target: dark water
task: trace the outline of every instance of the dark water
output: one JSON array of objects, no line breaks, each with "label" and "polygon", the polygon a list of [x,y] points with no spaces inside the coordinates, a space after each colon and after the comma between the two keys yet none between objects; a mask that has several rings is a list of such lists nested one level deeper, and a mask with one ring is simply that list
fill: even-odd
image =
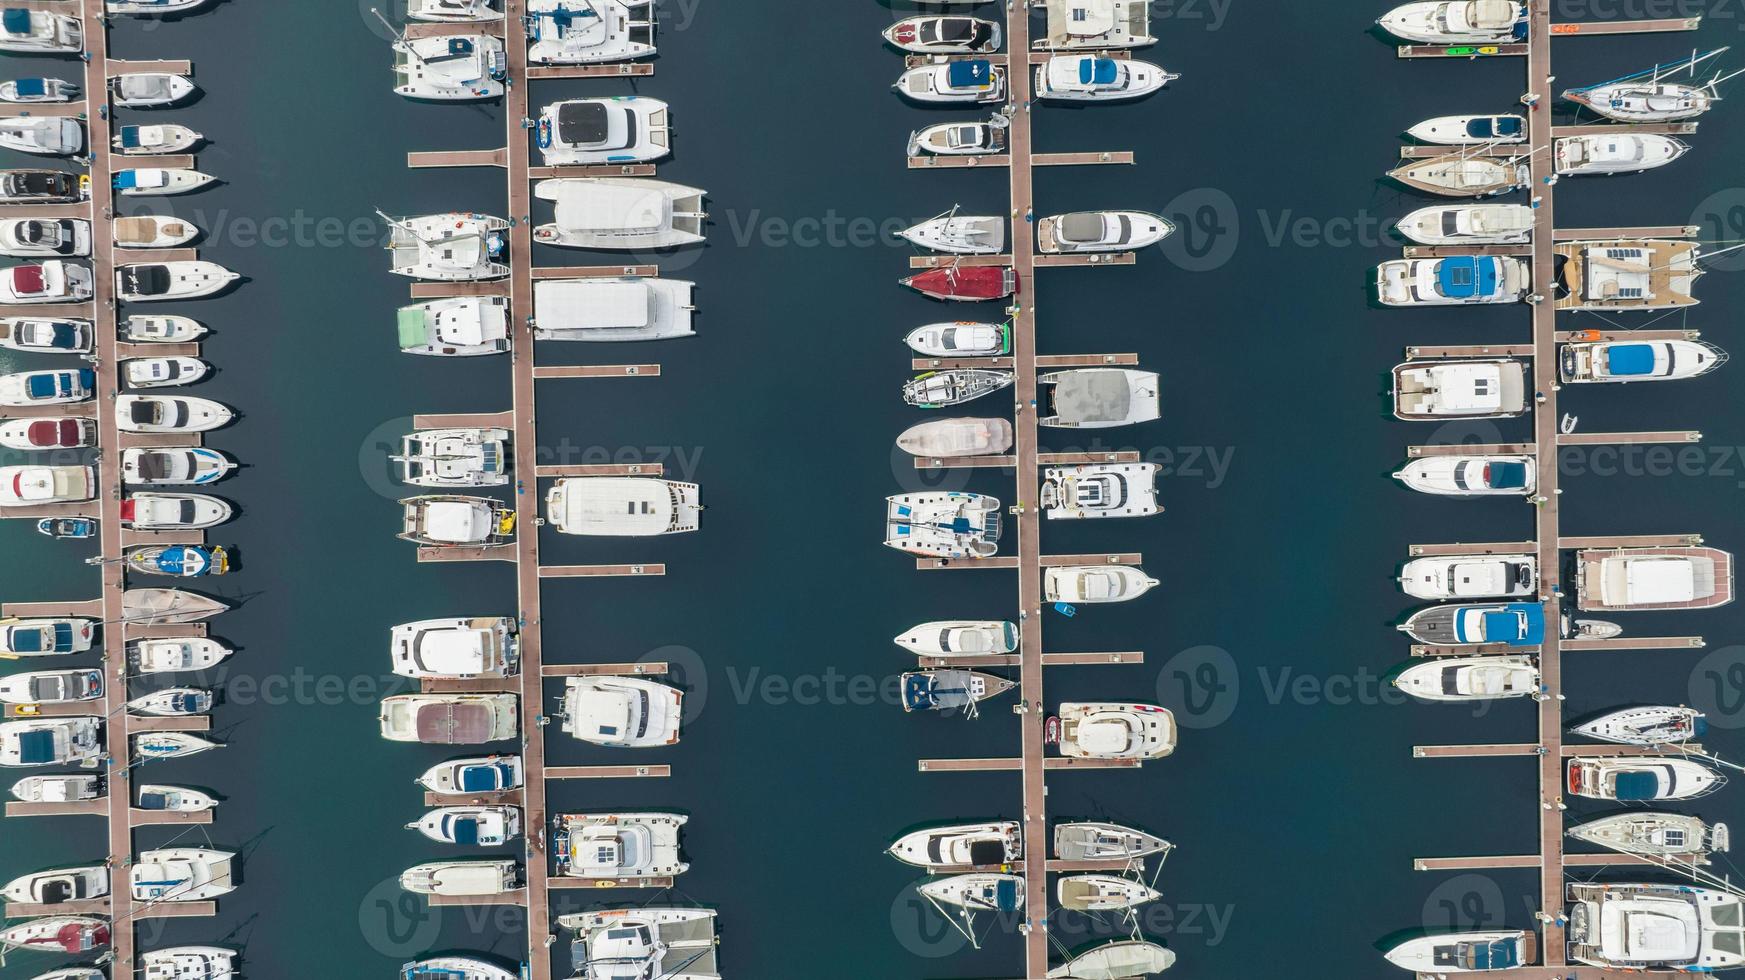
[{"label": "dark water", "polygon": [[[1160,44],[1145,56],[1185,76],[1165,93],[1132,106],[1036,110],[1040,150],[1136,150],[1139,166],[1039,171],[1039,212],[1125,206],[1169,212],[1185,232],[1129,269],[1051,270],[1037,286],[1043,352],[1132,351],[1165,376],[1164,420],[1083,442],[1048,434],[1048,448],[1134,447],[1165,466],[1163,517],[1047,528],[1048,551],[1140,550],[1163,588],[1142,600],[1047,623],[1051,650],[1145,650],[1145,666],[1051,669],[1048,699],[1161,698],[1185,727],[1177,755],[1136,771],[1051,775],[1051,815],[1121,819],[1177,841],[1146,928],[1180,953],[1174,976],[1388,976],[1374,946],[1395,929],[1531,922],[1535,883],[1527,873],[1413,873],[1413,856],[1522,853],[1535,847],[1537,791],[1528,761],[1411,761],[1414,743],[1531,740],[1532,708],[1401,705],[1377,683],[1406,653],[1391,625],[1407,608],[1390,577],[1411,541],[1521,539],[1533,517],[1520,501],[1452,501],[1407,495],[1385,477],[1413,441],[1524,438],[1525,423],[1433,430],[1389,418],[1383,377],[1405,343],[1524,342],[1524,309],[1380,312],[1365,303],[1368,270],[1391,252],[1376,224],[1424,203],[1377,182],[1404,127],[1431,114],[1508,110],[1522,87],[1522,63],[1406,63],[1363,32],[1380,6],[1159,5]],[[920,775],[916,758],[1009,754],[1016,725],[998,702],[978,721],[907,717],[875,691],[904,665],[887,639],[921,619],[1011,616],[1009,572],[922,573],[877,544],[877,497],[919,480],[890,440],[918,417],[897,402],[910,326],[959,315],[896,288],[909,250],[889,245],[889,228],[945,210],[1003,208],[1004,172],[907,172],[900,147],[911,127],[960,115],[905,106],[886,87],[901,65],[876,39],[898,10],[870,3],[832,5],[825,19],[759,0],[665,6],[658,73],[650,80],[539,83],[536,104],[581,94],[648,93],[674,105],[678,151],[661,176],[711,191],[710,245],[661,259],[666,274],[699,282],[698,338],[654,346],[541,349],[541,363],[660,361],[660,380],[542,383],[541,447],[569,462],[659,457],[672,475],[701,482],[710,508],[700,534],[645,542],[545,541],[550,562],[664,560],[666,579],[551,583],[545,594],[550,662],[663,659],[679,664],[694,714],[679,747],[636,758],[673,764],[673,779],[553,786],[555,810],[673,808],[692,814],[679,898],[721,908],[723,974],[739,977],[997,977],[1021,972],[1021,940],[1000,922],[973,952],[913,897],[913,873],[878,853],[893,835],[927,821],[1019,816],[1019,781],[1010,774]],[[239,545],[244,567],[218,590],[245,603],[213,626],[236,645],[216,726],[230,747],[149,775],[212,788],[226,797],[210,840],[246,850],[245,883],[213,919],[146,925],[144,945],[221,941],[243,945],[250,977],[381,977],[426,949],[477,949],[516,959],[525,927],[511,912],[425,912],[393,883],[400,869],[445,853],[398,826],[422,812],[412,777],[447,753],[379,740],[374,705],[388,691],[385,631],[396,621],[511,610],[514,582],[504,565],[418,565],[400,541],[384,454],[415,412],[507,408],[508,362],[411,359],[394,350],[392,315],[406,284],[387,273],[371,211],[505,210],[500,171],[406,171],[405,151],[497,146],[501,108],[410,105],[389,92],[388,51],[363,0],[281,5],[233,1],[169,26],[119,25],[117,57],[192,57],[205,97],[174,116],[214,137],[199,164],[227,183],[168,205],[208,230],[202,253],[249,276],[245,289],[183,308],[215,328],[206,353],[221,371],[194,391],[239,406],[243,421],[208,440],[249,465],[220,489],[243,509],[213,540]],[[1696,383],[1568,392],[1584,429],[1701,427],[1705,449],[1685,459],[1574,457],[1563,505],[1569,534],[1696,532],[1738,549],[1745,421],[1733,368]],[[1629,617],[1632,633],[1703,633],[1707,651],[1570,656],[1569,717],[1632,701],[1698,703],[1720,730],[1709,744],[1736,751],[1745,669],[1738,606],[1712,613]],[[1739,111],[1729,102],[1705,120],[1692,154],[1657,174],[1563,183],[1560,225],[1706,223],[1718,239],[1743,238]],[[1720,8],[1700,35],[1559,41],[1562,81],[1591,82],[1732,40],[1740,22]],[[13,523],[0,582],[9,601],[85,597],[97,583],[81,554]],[[101,825],[68,818],[5,822],[0,877],[99,856]],[[1745,279],[1725,270],[1705,278],[1688,324],[1728,347]],[[1010,477],[980,472],[948,482],[1009,497]],[[554,738],[554,763],[618,759]],[[1698,807],[1711,820],[1736,813],[1732,788]],[[26,978],[46,967],[20,954],[0,974]],[[1068,947],[1093,938],[1084,923],[1060,921]],[[613,261],[550,251],[541,264]],[[155,827],[138,833],[143,848],[177,835]]]}]

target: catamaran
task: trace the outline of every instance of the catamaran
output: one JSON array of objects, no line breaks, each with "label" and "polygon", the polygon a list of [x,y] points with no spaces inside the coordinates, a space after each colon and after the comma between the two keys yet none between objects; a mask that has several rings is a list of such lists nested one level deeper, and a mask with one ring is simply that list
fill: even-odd
[{"label": "catamaran", "polygon": [[528,40],[528,60],[534,64],[551,65],[597,64],[646,58],[656,53],[655,37],[656,23],[652,0],[528,0],[524,20]]},{"label": "catamaran", "polygon": [[509,430],[497,427],[471,428],[420,429],[403,436],[401,453],[389,457],[400,466],[402,481],[413,485],[428,487],[477,487],[506,485],[509,480]]},{"label": "catamaran", "polygon": [[1567,955],[1571,962],[1604,968],[1634,971],[1678,970],[1704,974],[1745,966],[1745,901],[1731,891],[1661,883],[1632,883],[1570,882],[1566,887],[1568,906]]},{"label": "catamaran", "polygon": [[1071,758],[1148,760],[1167,756],[1176,749],[1177,730],[1173,713],[1167,709],[1153,704],[1118,702],[1065,702],[1060,705],[1058,715],[1045,725],[1045,731],[1051,731],[1062,755]]},{"label": "catamaran", "polygon": [[885,545],[899,550],[940,558],[987,558],[997,553],[1001,529],[1001,509],[999,500],[987,495],[954,491],[935,491],[887,496]]},{"label": "catamaran", "polygon": [[1512,417],[1524,414],[1531,407],[1527,395],[1527,371],[1523,362],[1512,359],[1460,359],[1437,361],[1408,361],[1395,366],[1393,374],[1394,415],[1409,421],[1455,418],[1476,419]]},{"label": "catamaran", "polygon": [[1045,516],[1050,519],[1072,519],[1150,516],[1159,512],[1155,482],[1160,466],[1154,463],[1095,463],[1044,468],[1039,500]]},{"label": "catamaran", "polygon": [[[400,349],[405,353],[439,356],[476,356],[506,352],[509,348],[507,321],[508,297],[449,297],[398,308],[396,326]],[[536,297],[538,288],[544,283],[535,283]]]},{"label": "catamaran", "polygon": [[708,908],[647,907],[607,909],[559,916],[558,925],[575,931],[570,960],[579,972],[575,980],[621,980],[644,977],[654,980],[719,980],[715,911]]},{"label": "catamaran", "polygon": [[391,229],[387,247],[391,256],[391,271],[396,274],[429,281],[472,281],[499,278],[509,275],[507,260],[509,223],[504,219],[476,213],[446,213],[396,219],[377,211]]}]

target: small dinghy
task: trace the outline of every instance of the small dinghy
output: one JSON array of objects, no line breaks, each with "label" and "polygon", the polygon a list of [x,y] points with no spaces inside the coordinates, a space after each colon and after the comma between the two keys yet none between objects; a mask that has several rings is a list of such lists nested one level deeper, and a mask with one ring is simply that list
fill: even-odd
[{"label": "small dinghy", "polygon": [[984,672],[961,669],[929,669],[903,673],[900,679],[902,706],[905,712],[928,711],[958,711],[974,717],[977,703],[1010,691],[1016,684],[1011,680]]},{"label": "small dinghy", "polygon": [[58,103],[68,102],[78,98],[80,90],[77,84],[57,78],[33,77],[0,82],[0,102],[19,104]]},{"label": "small dinghy", "polygon": [[968,357],[997,356],[1011,353],[1011,333],[1009,324],[1002,324],[956,321],[927,324],[912,330],[905,338],[905,343],[914,351],[925,356],[938,357]]},{"label": "small dinghy", "polygon": [[[191,149],[203,139],[203,135],[185,126],[177,124],[157,124],[153,125],[131,125],[120,127],[111,141],[112,148],[124,155],[163,155],[181,153]],[[164,191],[160,193],[176,193],[179,191]]]},{"label": "small dinghy", "polygon": [[49,353],[90,353],[94,346],[94,332],[91,320],[80,318],[52,318],[0,317],[0,347],[22,351]]},{"label": "small dinghy", "polygon": [[907,145],[907,156],[914,157],[925,155],[958,156],[1000,154],[1006,149],[1009,123],[1003,115],[996,114],[988,121],[935,124],[912,132]]},{"label": "small dinghy", "polygon": [[905,383],[901,394],[905,403],[915,407],[931,409],[958,405],[984,396],[1007,387],[1013,383],[1014,376],[1011,372],[980,369],[956,369],[944,371],[927,372]]},{"label": "small dinghy", "polygon": [[1518,244],[1530,241],[1535,222],[1534,209],[1525,205],[1488,203],[1456,206],[1431,206],[1413,211],[1399,220],[1395,227],[1401,235],[1419,244]]},{"label": "small dinghy", "polygon": [[893,639],[896,644],[909,652],[928,657],[980,656],[1012,653],[1018,648],[1019,635],[1016,625],[1005,621],[933,621],[922,623]]},{"label": "small dinghy", "polygon": [[901,50],[921,54],[957,54],[990,53],[999,50],[1002,37],[1002,28],[996,21],[961,15],[922,15],[902,19],[883,31],[883,37],[887,42]]},{"label": "small dinghy", "polygon": [[64,915],[36,918],[19,922],[0,930],[0,952],[17,949],[74,955],[81,955],[108,946],[110,938],[109,925],[105,920],[90,916]]},{"label": "small dinghy", "polygon": [[234,854],[205,848],[180,847],[142,851],[130,869],[132,893],[136,902],[182,902],[207,901],[234,891],[237,885],[233,871]]},{"label": "small dinghy", "polygon": [[1507,160],[1452,154],[1429,159],[1407,159],[1386,175],[1412,188],[1432,194],[1453,197],[1480,197],[1509,193],[1527,185],[1531,181],[1529,164],[1522,160]]},{"label": "small dinghy", "polygon": [[137,809],[158,812],[201,812],[213,809],[218,805],[218,801],[208,793],[184,787],[155,784],[143,784],[138,787]]},{"label": "small dinghy", "polygon": [[1154,64],[1135,59],[1115,59],[1102,54],[1056,54],[1035,68],[1035,95],[1037,99],[1086,102],[1116,101],[1139,98],[1162,89],[1167,83],[1181,77]]},{"label": "small dinghy", "polygon": [[97,440],[96,421],[88,418],[62,418],[58,419],[18,419],[0,422],[0,446],[21,450],[46,450],[89,447],[95,445]]},{"label": "small dinghy", "polygon": [[240,278],[240,274],[214,262],[197,260],[184,260],[159,263],[145,263],[119,266],[116,270],[116,287],[119,298],[124,301],[139,302],[189,299],[209,296],[221,291]]},{"label": "small dinghy", "polygon": [[898,236],[917,246],[943,252],[959,254],[998,254],[1006,247],[1005,218],[998,216],[974,216],[953,214],[930,219],[899,232]]},{"label": "small dinghy", "polygon": [[1519,455],[1465,456],[1451,455],[1447,456],[1428,456],[1414,460],[1392,475],[1410,489],[1425,493],[1454,496],[1529,495],[1535,492],[1537,471],[1535,457]]},{"label": "small dinghy", "polygon": [[1393,685],[1406,694],[1427,701],[1467,701],[1503,699],[1538,695],[1541,689],[1539,668],[1532,658],[1521,656],[1486,656],[1465,658],[1433,658],[1411,665],[1392,680]]},{"label": "small dinghy", "polygon": [[122,500],[121,519],[124,526],[136,530],[157,531],[206,529],[227,522],[235,513],[228,502],[208,495],[175,493],[136,493]]},{"label": "small dinghy", "polygon": [[129,589],[123,593],[123,623],[139,625],[178,625],[202,621],[227,610],[228,606],[220,601],[206,596],[177,589],[151,588],[147,589]]},{"label": "small dinghy", "polygon": [[114,103],[117,107],[139,109],[168,107],[180,102],[194,94],[196,87],[190,79],[178,74],[155,72],[139,72],[117,75],[110,78],[110,86]]},{"label": "small dinghy", "polygon": [[1664,812],[1633,813],[1627,812],[1591,820],[1568,829],[1569,836],[1624,853],[1670,858],[1682,855],[1703,854],[1729,851],[1730,834],[1726,824],[1718,823],[1711,826],[1693,815]]},{"label": "small dinghy", "polygon": [[1081,912],[1121,911],[1151,902],[1161,897],[1161,892],[1136,880],[1108,874],[1063,875],[1057,882],[1057,897],[1060,907]]},{"label": "small dinghy", "polygon": [[937,491],[887,496],[885,545],[898,550],[941,558],[984,558],[997,554],[1001,525],[1000,501],[987,495],[952,491]]},{"label": "small dinghy", "polygon": [[1667,745],[1701,737],[1708,729],[1703,713],[1684,706],[1645,706],[1618,710],[1571,728],[1571,732],[1607,742],[1643,746]]},{"label": "small dinghy", "polygon": [[905,863],[937,872],[942,869],[1003,866],[1017,861],[1022,854],[1022,836],[1017,821],[998,821],[985,823],[935,827],[914,831],[900,838],[886,850],[889,855]]},{"label": "small dinghy", "polygon": [[907,69],[892,86],[903,96],[920,103],[997,103],[1005,99],[1006,68],[985,59],[936,61]]},{"label": "small dinghy", "polygon": [[522,831],[522,812],[518,806],[498,805],[485,806],[470,805],[443,807],[429,811],[422,819],[406,824],[407,829],[416,829],[430,840],[464,846],[494,847],[504,845],[518,838]]},{"label": "small dinghy", "polygon": [[123,450],[123,483],[129,486],[157,486],[202,485],[216,482],[233,470],[236,464],[222,453],[203,447],[174,447],[156,448],[134,447]]},{"label": "small dinghy", "polygon": [[130,640],[126,649],[130,666],[139,674],[150,674],[207,670],[231,656],[233,650],[219,641],[204,637],[190,636]]},{"label": "small dinghy", "polygon": [[51,905],[100,898],[109,894],[109,873],[105,865],[55,869],[24,875],[9,882],[0,892],[9,903]]},{"label": "small dinghy", "polygon": [[931,298],[949,301],[977,302],[1000,299],[1012,295],[1016,290],[1016,273],[1011,267],[987,266],[962,267],[954,265],[929,270],[900,280],[900,284],[907,286]]},{"label": "small dinghy", "polygon": [[111,182],[114,190],[123,196],[167,196],[193,192],[215,182],[216,177],[188,168],[138,168],[115,171]]},{"label": "small dinghy", "polygon": [[76,118],[60,117],[19,116],[0,118],[0,146],[26,153],[54,156],[75,156],[85,149],[85,125]]},{"label": "small dinghy", "polygon": [[137,388],[170,387],[192,384],[204,378],[210,372],[210,365],[197,358],[182,356],[133,358],[121,361],[121,376],[126,385]]},{"label": "small dinghy", "polygon": [[1570,794],[1590,799],[1630,802],[1695,799],[1716,792],[1727,780],[1720,771],[1693,760],[1673,757],[1586,757],[1568,760],[1566,789]]},{"label": "small dinghy", "polygon": [[1595,639],[1609,639],[1623,635],[1623,629],[1621,625],[1606,621],[1576,619],[1566,632],[1567,636]]},{"label": "small dinghy", "polygon": [[36,704],[64,704],[100,699],[104,693],[104,680],[102,672],[95,669],[82,668],[66,670],[27,672],[0,677],[0,703],[17,705]]},{"label": "small dinghy", "polygon": [[1067,963],[1050,969],[1046,976],[1050,980],[1134,980],[1167,970],[1176,961],[1174,952],[1158,944],[1140,940],[1114,941],[1091,949],[1070,959]]},{"label": "small dinghy", "polygon": [[[241,975],[236,965],[238,954],[231,950],[218,947],[183,946],[140,952],[138,958],[141,968],[141,980],[235,980]],[[192,0],[196,5],[204,0]]]},{"label": "small dinghy", "polygon": [[489,757],[466,758],[439,763],[422,774],[416,782],[430,792],[440,795],[482,795],[512,791],[524,785],[524,770],[520,755],[498,755]]},{"label": "small dinghy", "polygon": [[11,786],[11,794],[21,802],[75,802],[95,800],[102,796],[99,776],[86,774],[70,775],[44,775],[24,777]]},{"label": "small dinghy", "polygon": [[136,216],[116,219],[113,224],[115,245],[124,248],[168,248],[186,244],[199,234],[199,229],[191,223],[169,216]]},{"label": "small dinghy", "polygon": [[52,256],[75,257],[89,256],[91,250],[90,223],[83,219],[20,219],[7,221],[0,219],[0,254],[16,257]]},{"label": "small dinghy", "polygon": [[131,713],[159,717],[183,717],[204,714],[210,711],[214,703],[214,695],[211,690],[188,687],[166,689],[127,701],[127,708]]},{"label": "small dinghy", "polygon": [[1526,120],[1518,115],[1451,115],[1431,118],[1412,126],[1407,132],[1410,137],[1424,143],[1443,145],[1474,145],[1524,142],[1527,138]]},{"label": "small dinghy", "polygon": [[1013,441],[1013,426],[1008,420],[995,418],[949,418],[918,424],[900,434],[896,442],[901,449],[914,456],[932,458],[963,457],[1004,453],[1011,448]]},{"label": "small dinghy", "polygon": [[123,337],[129,343],[187,343],[196,341],[207,333],[206,327],[191,318],[178,315],[158,316],[130,315],[121,324]]},{"label": "small dinghy", "polygon": [[229,424],[234,418],[232,411],[220,403],[208,399],[185,396],[171,396],[124,394],[115,399],[118,426],[122,431],[145,433],[204,432]]},{"label": "small dinghy", "polygon": [[1417,937],[1395,946],[1384,957],[1394,965],[1411,971],[1418,977],[1438,977],[1450,973],[1514,970],[1532,962],[1536,957],[1538,936],[1533,931],[1502,930],[1432,935]]},{"label": "small dinghy", "polygon": [[36,523],[36,530],[40,533],[55,539],[76,540],[94,537],[98,531],[97,520],[89,518],[43,518]]},{"label": "small dinghy", "polygon": [[133,751],[135,756],[143,760],[181,758],[220,748],[220,744],[197,735],[181,732],[154,732],[133,735]]}]

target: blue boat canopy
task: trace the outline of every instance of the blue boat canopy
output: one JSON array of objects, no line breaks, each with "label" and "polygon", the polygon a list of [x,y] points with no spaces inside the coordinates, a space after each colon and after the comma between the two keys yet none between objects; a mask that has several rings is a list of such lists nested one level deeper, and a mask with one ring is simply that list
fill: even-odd
[{"label": "blue boat canopy", "polygon": [[1611,345],[1608,352],[1608,362],[1610,371],[1613,375],[1626,376],[1640,376],[1652,373],[1654,362],[1654,349],[1652,345],[1643,343]]},{"label": "blue boat canopy", "polygon": [[11,652],[22,654],[44,653],[41,632],[35,629],[27,628],[11,632],[8,638],[8,647]]},{"label": "blue boat canopy", "polygon": [[1657,775],[1651,772],[1623,772],[1615,776],[1615,788],[1616,798],[1620,801],[1643,801],[1656,799],[1659,783]]},{"label": "blue boat canopy", "polygon": [[56,395],[58,390],[57,375],[44,373],[30,376],[27,381],[27,391],[29,396],[34,399],[48,398]]},{"label": "blue boat canopy", "polygon": [[1000,878],[996,884],[995,893],[995,904],[999,911],[1015,911],[1019,909],[1020,905],[1017,892],[1017,880],[1013,878]]},{"label": "blue boat canopy", "polygon": [[141,127],[134,125],[121,127],[119,134],[122,148],[137,148],[141,145],[140,138]]},{"label": "blue boat canopy", "polygon": [[1118,76],[1118,66],[1112,58],[1086,58],[1079,63],[1079,81],[1084,84],[1110,85],[1114,83]]},{"label": "blue boat canopy", "polygon": [[1522,489],[1526,488],[1527,468],[1526,463],[1514,461],[1490,462],[1486,467],[1486,479],[1489,486],[1494,489]]},{"label": "blue boat canopy", "polygon": [[1471,962],[1464,965],[1471,970],[1498,970],[1515,968],[1521,965],[1518,941],[1509,939],[1471,945]]},{"label": "blue boat canopy", "polygon": [[15,89],[18,96],[36,97],[45,95],[47,90],[46,79],[40,78],[24,78],[15,80]]},{"label": "blue boat canopy", "polygon": [[984,59],[950,62],[947,78],[949,85],[955,88],[981,87],[987,85],[991,77],[991,69],[990,62]]},{"label": "blue boat canopy", "polygon": [[463,791],[471,793],[484,792],[503,788],[509,784],[510,767],[503,764],[466,766],[460,773],[459,788]]},{"label": "blue boat canopy", "polygon": [[71,350],[77,346],[78,338],[78,331],[72,324],[62,321],[55,321],[51,328],[51,334],[50,345],[56,349]]},{"label": "blue boat canopy", "polygon": [[52,731],[29,731],[18,735],[19,762],[24,765],[41,765],[50,764],[55,761],[55,741]]},{"label": "blue boat canopy", "polygon": [[31,14],[29,10],[24,8],[6,8],[0,15],[0,25],[7,33],[26,34],[31,31]]},{"label": "blue boat canopy", "polygon": [[[1457,608],[1454,612],[1456,642],[1467,643],[1503,643],[1511,646],[1530,647],[1542,644],[1545,630],[1543,607],[1530,603],[1512,603],[1499,607],[1485,606]],[[1470,634],[1466,628],[1467,614],[1474,611],[1480,612],[1479,636]]]},{"label": "blue boat canopy", "polygon": [[130,169],[115,172],[112,179],[112,187],[116,190],[124,190],[131,189],[137,186],[137,171]]},{"label": "blue boat canopy", "polygon": [[1462,299],[1488,295],[1494,292],[1497,284],[1497,265],[1490,258],[1479,256],[1457,256],[1442,259],[1437,269],[1438,285],[1441,294],[1451,298]]},{"label": "blue boat canopy", "polygon": [[476,846],[479,842],[479,822],[473,818],[458,818],[452,824],[452,835],[456,844],[467,846]]}]

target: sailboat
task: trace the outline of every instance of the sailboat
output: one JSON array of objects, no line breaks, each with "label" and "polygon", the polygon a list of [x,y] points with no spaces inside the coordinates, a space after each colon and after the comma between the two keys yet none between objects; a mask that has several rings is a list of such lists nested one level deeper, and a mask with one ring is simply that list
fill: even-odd
[{"label": "sailboat", "polygon": [[1665,81],[1671,75],[1686,71],[1694,78],[1697,64],[1727,51],[1727,46],[1683,60],[1659,64],[1648,69],[1605,82],[1567,90],[1562,94],[1565,100],[1589,108],[1605,118],[1628,123],[1664,122],[1692,119],[1710,110],[1720,98],[1717,91],[1719,84],[1745,71],[1717,75],[1705,84],[1697,85]]},{"label": "sailboat", "polygon": [[[977,912],[1014,913],[1021,911],[1025,904],[1025,879],[1019,874],[990,872],[976,872],[935,879],[919,886],[918,891],[968,939],[975,948],[980,948],[974,929],[974,917]],[[950,906],[956,911],[949,911],[945,906]]]}]

